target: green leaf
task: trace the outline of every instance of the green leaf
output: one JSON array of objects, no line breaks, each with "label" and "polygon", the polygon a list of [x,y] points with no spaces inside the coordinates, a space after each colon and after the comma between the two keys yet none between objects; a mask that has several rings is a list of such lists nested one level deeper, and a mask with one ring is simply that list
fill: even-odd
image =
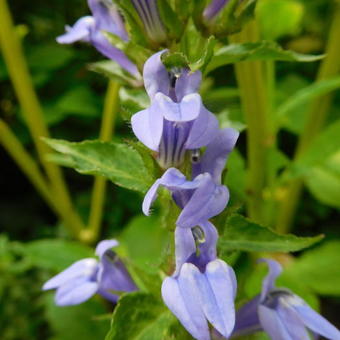
[{"label": "green leaf", "polygon": [[197,70],[201,70],[204,71],[206,67],[209,63],[212,58],[214,53],[214,49],[216,42],[215,38],[212,36],[210,36],[201,50],[201,53],[199,59],[189,63],[190,68],[193,72]]},{"label": "green leaf", "polygon": [[179,14],[175,13],[168,2],[163,0],[158,0],[157,5],[161,21],[166,27],[168,32],[168,38],[174,38],[176,39],[180,37],[183,31],[184,27],[183,22],[179,20],[178,15]]},{"label": "green leaf", "polygon": [[103,61],[97,62],[89,64],[88,68],[93,71],[104,75],[118,82],[123,85],[129,85],[135,87],[139,87],[142,83],[141,77],[133,77],[118,64],[111,60],[105,60]]},{"label": "green leaf", "polygon": [[286,268],[285,276],[293,277],[300,281],[302,277],[305,284],[309,289],[318,294],[325,295],[331,295],[340,296],[340,265],[339,267],[340,259],[340,241],[334,241],[328,241],[317,247],[307,251],[293,263]]},{"label": "green leaf", "polygon": [[96,140],[76,143],[62,140],[50,139],[44,139],[49,146],[53,149],[72,158],[75,170],[83,174],[98,175],[107,178],[119,186],[129,189],[145,193],[153,182],[153,179],[146,169],[142,158],[137,151],[127,145],[113,142],[104,142]]},{"label": "green leaf", "polygon": [[177,68],[187,67],[188,63],[188,61],[186,57],[183,53],[179,52],[169,53],[171,52],[167,52],[163,53],[161,58],[163,63],[168,70],[172,69],[173,68]]},{"label": "green leaf", "polygon": [[35,265],[41,268],[55,271],[57,272],[65,269],[74,262],[87,257],[94,257],[94,252],[92,248],[75,242],[62,240],[63,239],[45,239],[41,240],[33,241],[26,244],[23,249],[28,259]]},{"label": "green leaf", "polygon": [[323,237],[323,235],[312,237],[299,237],[290,234],[286,235],[280,235],[269,229],[253,222],[240,215],[234,214],[227,219],[224,233],[219,240],[219,246],[223,251],[232,250],[267,252],[289,252],[298,251],[308,247],[320,241]]},{"label": "green leaf", "polygon": [[290,175],[300,176],[306,173],[314,166],[321,166],[333,156],[340,151],[340,119],[331,124],[322,131],[314,140],[306,152],[298,159],[292,163],[292,167],[290,173]]},{"label": "green leaf", "polygon": [[54,299],[53,295],[56,293],[44,293],[46,314],[46,317],[53,332],[53,337],[48,339],[55,340],[70,340],[79,339],[83,340],[104,339],[106,333],[109,326],[109,320],[98,320],[96,319],[108,312],[101,303],[93,298],[86,302],[76,306],[70,306],[60,307],[55,305]]},{"label": "green leaf", "polygon": [[336,208],[340,208],[340,152],[338,152],[328,161],[324,165],[310,168],[305,175],[305,183],[310,192],[319,200],[324,203],[331,206]]},{"label": "green leaf", "polygon": [[149,217],[143,216],[138,216],[133,219],[126,227],[120,236],[120,241],[127,249],[128,256],[132,261],[135,264],[151,273],[157,273],[163,257],[162,255],[166,249],[169,241],[169,232],[160,226],[161,225],[159,217],[153,216]]},{"label": "green leaf", "polygon": [[303,88],[304,89],[299,90],[286,101],[278,107],[276,114],[276,118],[280,126],[285,123],[286,120],[291,119],[290,116],[296,114],[296,109],[302,106],[302,105],[306,106],[310,101],[317,97],[340,88],[340,77],[335,77],[333,78],[319,81]]},{"label": "green leaf", "polygon": [[260,0],[256,8],[256,17],[257,17],[261,32],[264,38],[270,40],[275,40],[285,35],[297,33],[299,31],[304,11],[304,7],[300,1],[292,0]]},{"label": "green leaf", "polygon": [[215,53],[207,67],[206,71],[209,72],[221,66],[242,61],[267,60],[287,61],[294,62],[312,62],[323,58],[323,55],[307,55],[288,50],[285,50],[276,43],[269,41],[261,41],[261,42],[234,44],[222,47]]},{"label": "green leaf", "polygon": [[106,340],[164,340],[168,339],[168,331],[169,327],[174,321],[174,317],[161,301],[152,295],[140,292],[136,292],[122,296],[117,305],[113,314],[111,328],[105,339]]}]

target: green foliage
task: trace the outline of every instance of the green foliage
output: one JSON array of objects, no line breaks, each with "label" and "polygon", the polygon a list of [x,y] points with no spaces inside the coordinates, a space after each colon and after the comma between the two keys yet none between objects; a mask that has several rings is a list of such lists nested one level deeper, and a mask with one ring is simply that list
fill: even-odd
[{"label": "green foliage", "polygon": [[332,241],[324,242],[319,246],[307,251],[289,266],[287,268],[284,274],[284,277],[293,277],[297,280],[299,280],[303,277],[304,284],[312,291],[318,294],[340,296],[340,269],[339,265],[340,257],[340,242],[336,240]]},{"label": "green foliage", "polygon": [[258,20],[263,38],[270,40],[275,40],[283,36],[296,33],[299,31],[304,9],[303,5],[300,1],[292,0],[259,0],[256,10],[256,16]]},{"label": "green foliage", "polygon": [[299,237],[290,234],[286,235],[280,235],[271,230],[253,222],[252,222],[240,215],[234,214],[227,219],[223,235],[219,238],[219,248],[224,251],[238,250],[256,252],[287,252],[298,251],[308,247],[320,241],[323,237],[322,235],[311,237]]},{"label": "green foliage", "polygon": [[94,252],[91,248],[76,242],[68,241],[61,239],[43,239],[34,241],[27,243],[23,249],[25,255],[28,261],[29,261],[35,266],[56,272],[64,270],[74,262],[86,257],[94,257]]},{"label": "green foliage", "polygon": [[114,311],[111,323],[111,328],[105,339],[106,340],[123,340],[127,339],[136,340],[164,340],[169,339],[168,334],[169,328],[175,321],[174,317],[165,306],[161,300],[159,300],[152,295],[138,292],[124,295],[119,301],[117,306]]},{"label": "green foliage", "polygon": [[73,163],[75,170],[83,174],[99,175],[107,178],[118,185],[136,191],[145,192],[154,180],[148,176],[148,173],[142,158],[138,152],[132,148],[126,145],[112,142],[90,141],[86,141],[78,143],[73,143],[61,140],[49,139],[45,139],[48,145],[57,151],[70,157]]},{"label": "green foliage", "polygon": [[235,44],[230,44],[221,48],[215,52],[207,68],[207,72],[209,72],[224,65],[244,61],[267,60],[271,60],[295,62],[313,62],[324,57],[321,55],[306,55],[284,49],[274,42],[270,41],[262,41],[260,42],[254,42]]},{"label": "green foliage", "polygon": [[54,340],[67,340],[80,339],[84,340],[103,339],[109,326],[109,320],[100,320],[100,316],[108,313],[101,301],[92,299],[80,305],[74,306],[59,307],[55,305],[53,293],[45,293],[46,315],[48,321],[54,334],[52,338]]}]

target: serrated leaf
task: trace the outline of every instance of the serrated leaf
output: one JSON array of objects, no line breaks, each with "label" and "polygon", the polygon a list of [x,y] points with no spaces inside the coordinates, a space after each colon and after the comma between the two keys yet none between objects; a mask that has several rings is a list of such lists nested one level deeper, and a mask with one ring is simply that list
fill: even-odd
[{"label": "serrated leaf", "polygon": [[323,237],[323,235],[312,237],[298,237],[292,234],[284,235],[280,235],[269,229],[253,222],[246,218],[240,215],[234,214],[227,219],[224,233],[219,240],[219,246],[223,251],[232,250],[267,252],[289,252],[298,251],[308,247],[320,241]]},{"label": "serrated leaf", "polygon": [[53,149],[72,158],[75,170],[83,174],[98,175],[107,178],[116,184],[125,188],[145,193],[153,182],[153,180],[147,170],[141,157],[138,152],[127,145],[113,142],[104,142],[96,140],[76,143],[62,140],[50,139],[44,139],[49,146]]},{"label": "serrated leaf", "polygon": [[33,241],[24,245],[23,249],[27,258],[35,265],[41,268],[56,271],[62,271],[74,262],[87,257],[93,257],[94,253],[93,249],[87,246],[75,242],[58,239],[45,239],[41,240]]},{"label": "serrated leaf", "polygon": [[216,51],[207,67],[206,71],[209,72],[221,66],[242,61],[267,60],[271,60],[297,62],[310,62],[322,59],[324,55],[310,55],[302,54],[289,50],[285,50],[276,43],[271,41],[262,41],[260,42],[253,42],[236,44],[232,44],[223,47]]},{"label": "serrated leaf", "polygon": [[117,305],[113,314],[111,325],[111,329],[104,340],[165,340],[169,338],[167,336],[169,327],[174,321],[174,317],[171,313],[165,306],[162,301],[153,296],[154,295],[138,292],[123,295]]},{"label": "serrated leaf", "polygon": [[170,69],[178,67],[179,68],[187,67],[188,63],[188,61],[186,57],[183,53],[179,52],[169,53],[171,52],[167,52],[163,53],[161,58],[163,63],[166,67],[166,68],[170,70]]}]

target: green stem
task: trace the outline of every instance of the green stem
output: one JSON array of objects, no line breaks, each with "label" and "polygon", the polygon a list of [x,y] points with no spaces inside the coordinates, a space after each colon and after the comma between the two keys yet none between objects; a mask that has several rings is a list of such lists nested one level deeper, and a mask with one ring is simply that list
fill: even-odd
[{"label": "green stem", "polygon": [[[0,119],[0,142],[6,150],[16,163],[21,170],[31,182],[38,192],[44,199],[53,211],[62,219],[67,223],[72,226],[73,225],[72,220],[69,220],[69,215],[64,212],[56,203],[53,195],[50,189],[49,184],[46,180],[44,176],[41,172],[35,161],[23,147],[21,143],[14,134],[4,121]],[[76,233],[77,229],[72,231]]]},{"label": "green stem", "polygon": [[[312,102],[309,110],[303,132],[300,136],[294,157],[294,160],[298,159],[308,148],[323,126],[327,118],[333,97],[332,93],[319,97]],[[326,52],[326,56],[320,66],[317,77],[317,81],[327,79],[339,73],[340,67],[340,34],[340,4],[336,1],[333,21],[330,29]],[[281,232],[287,232],[290,230],[300,198],[303,187],[303,180],[300,178],[294,180],[289,184],[279,209],[277,220],[277,230]]]},{"label": "green stem", "polygon": [[38,155],[51,183],[52,188],[55,195],[55,204],[59,205],[59,209],[64,211],[64,216],[68,215],[68,221],[67,225],[76,237],[81,230],[82,223],[78,215],[74,212],[69,194],[65,185],[62,174],[58,166],[46,160],[46,156],[50,151],[47,145],[41,140],[41,137],[48,137],[49,133],[43,117],[43,113],[33,86],[29,72],[19,39],[15,31],[9,9],[5,0],[0,0],[0,44],[4,59],[6,64],[18,99],[23,110],[23,114],[26,120],[27,125],[37,150]]},{"label": "green stem", "polygon": [[[266,150],[269,146],[268,133],[266,89],[262,62],[241,62],[235,64],[235,69],[238,85],[240,89],[242,105],[247,125],[247,144],[248,166],[248,200],[247,204],[248,214],[251,218],[258,222],[262,221],[263,196],[262,194],[265,181]],[[239,43],[246,42],[254,42],[259,40],[258,30],[255,22],[253,21],[245,27],[242,32],[231,37],[231,41]]]},{"label": "green stem", "polygon": [[51,194],[48,183],[39,169],[36,163],[23,147],[20,142],[7,125],[4,121],[0,119],[0,142],[6,150],[14,160],[22,171],[28,178],[42,197],[43,197],[55,211],[55,207],[53,197]]},{"label": "green stem", "polygon": [[[89,243],[97,241],[100,231],[100,227],[102,222],[103,210],[105,200],[106,184],[107,182],[105,178],[96,175],[92,194],[89,221],[89,227],[83,231],[82,238]],[[116,82],[110,81],[108,87],[104,104],[103,116],[101,124],[100,136],[99,139],[103,141],[111,141],[114,130],[115,120],[118,108],[119,98],[119,90],[120,86]]]}]

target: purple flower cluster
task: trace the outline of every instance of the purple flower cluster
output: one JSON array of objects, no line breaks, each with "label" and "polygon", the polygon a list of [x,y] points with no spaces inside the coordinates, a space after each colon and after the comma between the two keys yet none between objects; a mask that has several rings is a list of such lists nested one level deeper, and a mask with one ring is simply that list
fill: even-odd
[{"label": "purple flower cluster", "polygon": [[[149,58],[145,64],[143,74],[145,87],[150,99],[150,107],[135,114],[132,118],[132,129],[139,140],[156,153],[156,158],[165,172],[151,187],[145,196],[143,204],[143,212],[148,215],[152,203],[157,197],[157,192],[160,186],[170,191],[172,198],[181,210],[176,222],[175,237],[175,247],[176,267],[172,276],[165,279],[162,285],[162,294],[164,302],[177,317],[185,328],[197,339],[207,340],[211,337],[208,322],[224,337],[229,337],[234,327],[235,321],[234,301],[236,293],[236,279],[232,268],[216,256],[216,245],[218,236],[216,228],[209,220],[223,211],[228,203],[229,195],[228,189],[221,182],[221,177],[226,161],[238,138],[238,132],[231,128],[219,129],[216,117],[204,107],[201,97],[197,92],[201,81],[200,71],[192,72],[187,68],[167,70],[161,59],[164,50]],[[178,168],[189,163],[191,167],[190,179],[186,177]]]}]

